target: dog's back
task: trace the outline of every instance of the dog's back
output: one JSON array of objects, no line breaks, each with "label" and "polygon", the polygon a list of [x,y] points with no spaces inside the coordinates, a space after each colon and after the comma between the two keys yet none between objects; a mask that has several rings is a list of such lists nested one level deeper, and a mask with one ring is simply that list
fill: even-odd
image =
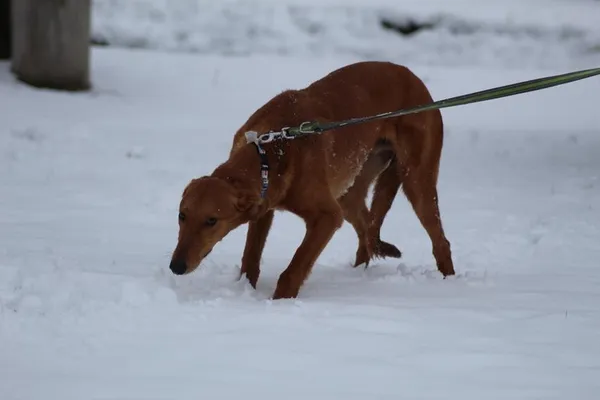
[{"label": "dog's back", "polygon": [[[426,104],[433,100],[423,81],[406,67],[388,62],[369,61],[356,63],[337,69],[303,89],[283,91],[257,110],[238,131],[235,136],[232,151],[247,143],[243,134],[250,129],[263,133],[272,130],[276,131],[286,126],[296,126],[305,121],[334,121],[366,116]],[[335,154],[368,153],[379,145],[390,143],[395,152],[402,149],[397,156],[403,164],[409,164],[413,157],[415,162],[427,159],[434,164],[441,150],[443,130],[441,114],[438,109],[391,119],[376,121],[352,127],[342,128],[323,134],[331,143],[330,152]]]}]

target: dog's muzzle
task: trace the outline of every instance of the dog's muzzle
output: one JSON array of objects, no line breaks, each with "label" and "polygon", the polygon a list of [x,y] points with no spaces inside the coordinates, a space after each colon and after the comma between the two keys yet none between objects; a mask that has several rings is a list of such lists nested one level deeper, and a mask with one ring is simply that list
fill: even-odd
[{"label": "dog's muzzle", "polygon": [[187,267],[186,263],[184,261],[176,260],[172,260],[169,267],[172,272],[176,275],[182,275],[186,273]]}]

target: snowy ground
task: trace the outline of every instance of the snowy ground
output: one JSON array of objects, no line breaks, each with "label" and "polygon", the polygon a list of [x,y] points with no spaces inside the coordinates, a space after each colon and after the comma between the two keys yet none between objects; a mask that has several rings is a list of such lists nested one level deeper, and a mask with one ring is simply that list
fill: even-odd
[{"label": "snowy ground", "polygon": [[[599,77],[548,90],[444,111],[447,129],[439,188],[444,224],[453,249],[457,276],[445,281],[437,274],[428,239],[405,199],[399,196],[385,223],[382,236],[404,250],[403,260],[378,262],[368,269],[351,269],[356,243],[354,231],[345,224],[323,254],[298,299],[272,302],[268,298],[303,234],[302,222],[289,214],[278,213],[266,248],[258,291],[236,280],[246,228],[240,228],[217,246],[201,269],[189,276],[174,277],[167,266],[177,235],[177,207],[182,189],[190,178],[208,173],[227,156],[232,133],[254,109],[283,88],[303,86],[335,68],[360,58],[357,54],[337,53],[314,59],[300,55],[231,57],[96,48],[93,53],[94,92],[87,94],[63,94],[27,88],[14,82],[7,63],[0,63],[0,347],[0,399],[7,399],[278,399],[595,399],[600,391],[600,348],[596,345],[600,324],[600,115],[598,111]],[[405,62],[425,79],[436,99],[567,70],[564,58],[543,70],[483,66],[440,67],[409,59]],[[585,57],[572,61],[587,66]]]},{"label": "snowy ground", "polygon": [[[308,0],[94,0],[93,35],[95,40],[117,46],[191,52],[207,54],[246,55],[250,54],[291,55],[309,58],[317,58],[335,53],[363,59],[376,58],[410,60],[414,63],[463,66],[482,65],[489,66],[551,68],[558,65],[568,68],[578,68],[582,63],[600,64],[600,2],[592,0]],[[402,24],[408,21],[428,25],[428,28],[407,37],[382,27],[382,23]]]}]

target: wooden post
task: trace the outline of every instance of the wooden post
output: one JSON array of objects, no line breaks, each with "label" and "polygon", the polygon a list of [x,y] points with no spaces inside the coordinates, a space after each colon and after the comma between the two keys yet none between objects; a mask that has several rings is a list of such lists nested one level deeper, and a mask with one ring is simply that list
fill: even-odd
[{"label": "wooden post", "polygon": [[91,0],[13,0],[12,5],[12,70],[18,79],[33,86],[72,91],[90,89],[90,46]]},{"label": "wooden post", "polygon": [[0,59],[9,59],[11,55],[11,30],[10,17],[11,13],[10,8],[11,0],[0,0]]}]

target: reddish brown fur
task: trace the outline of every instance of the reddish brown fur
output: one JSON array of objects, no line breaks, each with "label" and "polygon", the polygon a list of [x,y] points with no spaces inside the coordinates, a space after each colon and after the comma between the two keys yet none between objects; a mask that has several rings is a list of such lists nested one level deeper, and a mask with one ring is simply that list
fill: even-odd
[{"label": "reddish brown fur", "polygon": [[[255,288],[260,272],[260,260],[275,210],[287,210],[301,217],[306,222],[306,234],[288,266],[280,275],[273,299],[296,297],[320,254],[344,220],[353,225],[359,240],[354,266],[368,263],[373,257],[400,257],[402,253],[393,245],[380,240],[380,229],[401,185],[417,216],[430,237],[438,269],[444,276],[454,274],[450,245],[445,236],[438,207],[437,186],[438,171],[443,141],[443,122],[439,110],[430,111],[351,126],[296,140],[274,142],[264,145],[270,165],[269,186],[266,199],[260,197],[260,159],[254,144],[246,144],[245,132],[252,130],[261,133],[277,131],[286,126],[296,126],[305,121],[335,121],[421,105],[432,101],[429,91],[421,80],[405,67],[385,62],[361,62],[338,69],[301,90],[287,90],[276,96],[256,111],[236,133],[228,160],[216,168],[210,176],[193,180],[183,192],[180,208],[186,219],[180,223],[179,240],[172,257],[171,268],[175,273],[188,273],[194,270],[213,246],[229,232],[244,223],[249,223],[241,270]],[[375,182],[371,210],[365,205],[368,189]],[[217,223],[213,227],[206,224],[207,218],[217,218]]]}]

